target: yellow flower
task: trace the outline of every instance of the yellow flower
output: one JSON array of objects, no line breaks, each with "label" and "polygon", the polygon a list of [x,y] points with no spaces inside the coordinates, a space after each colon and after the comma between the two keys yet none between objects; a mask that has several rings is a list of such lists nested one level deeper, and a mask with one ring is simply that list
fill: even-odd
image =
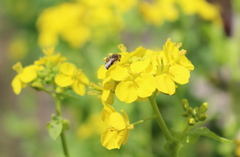
[{"label": "yellow flower", "polygon": [[18,95],[21,91],[22,88],[26,87],[26,84],[32,81],[37,77],[37,73],[36,66],[32,65],[28,66],[24,68],[23,68],[21,63],[19,62],[17,63],[13,66],[13,68],[16,72],[17,71],[18,74],[15,76],[12,82],[12,85],[14,93]]},{"label": "yellow flower", "polygon": [[51,66],[55,66],[62,62],[66,60],[66,57],[62,57],[60,53],[56,54],[54,54],[54,49],[53,47],[51,48],[42,50],[44,51],[42,52],[46,55],[44,57],[39,59],[40,60],[35,61],[34,64],[39,66],[42,65]]},{"label": "yellow flower", "polygon": [[60,70],[60,74],[55,77],[55,82],[58,86],[62,87],[66,87],[71,86],[75,93],[76,93],[82,96],[85,94],[86,88],[85,90],[85,85],[88,85],[89,83],[89,81],[85,74],[79,69],[77,69],[77,67],[70,63],[66,62],[62,64],[61,63]]},{"label": "yellow flower", "polygon": [[164,49],[164,50],[159,52],[156,54],[158,71],[157,72],[155,78],[156,78],[157,88],[160,92],[171,95],[175,93],[176,87],[175,82],[181,84],[185,84],[189,82],[190,74],[190,70],[194,70],[194,66],[191,63],[185,56],[186,51],[184,50],[179,51],[178,47],[179,48],[181,44],[176,45],[176,44],[171,42],[169,38],[165,44]]},{"label": "yellow flower", "polygon": [[122,110],[121,111],[123,115],[123,116],[117,112],[116,112],[112,106],[105,104],[101,114],[102,118],[103,121],[111,127],[109,128],[104,132],[103,133],[101,137],[101,142],[103,146],[110,150],[113,149],[118,149],[127,142],[129,135],[129,129],[133,129],[135,127],[129,123],[129,119],[126,113]]},{"label": "yellow flower", "polygon": [[145,71],[150,65],[150,60],[148,52],[147,54],[145,48],[139,47],[133,52],[126,54],[121,60],[118,64],[109,70],[112,79],[116,81],[120,81],[116,88],[116,96],[122,101],[129,103],[133,102],[140,98],[146,98],[150,96],[155,91],[156,87],[156,83],[153,75],[146,72]]}]

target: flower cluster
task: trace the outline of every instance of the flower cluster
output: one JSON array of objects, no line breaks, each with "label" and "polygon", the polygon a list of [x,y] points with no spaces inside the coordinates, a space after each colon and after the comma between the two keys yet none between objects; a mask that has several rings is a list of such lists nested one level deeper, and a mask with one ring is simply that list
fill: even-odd
[{"label": "flower cluster", "polygon": [[89,0],[77,0],[74,2],[66,2],[46,9],[42,12],[37,21],[37,27],[39,31],[39,35],[38,40],[39,45],[43,47],[50,46],[54,46],[59,42],[59,37],[68,43],[71,47],[76,48],[80,47],[90,40],[101,40],[107,37],[106,34],[110,35],[109,36],[117,34],[123,27],[123,19],[122,15],[136,5],[137,0],[114,0],[116,1],[108,0],[101,1]]},{"label": "flower cluster", "polygon": [[29,83],[34,88],[41,91],[45,91],[49,93],[64,93],[68,89],[73,89],[75,93],[81,95],[85,95],[85,85],[89,85],[89,80],[82,71],[83,70],[79,69],[74,65],[68,62],[65,62],[66,58],[62,56],[58,53],[59,54],[54,54],[54,47],[46,50],[42,50],[45,56],[35,61],[33,65],[30,65],[23,68],[21,63],[19,62],[14,65],[13,68],[18,74],[13,78],[12,85],[14,93],[18,95],[25,86]]},{"label": "flower cluster", "polygon": [[155,91],[170,95],[173,95],[175,92],[177,87],[176,83],[183,85],[189,82],[190,75],[190,71],[194,69],[194,67],[191,62],[187,59],[185,50],[179,50],[182,44],[178,44],[171,42],[169,38],[164,46],[162,51],[157,52],[150,50],[146,49],[143,47],[138,47],[134,52],[128,53],[123,45],[118,46],[122,52],[118,54],[121,55],[120,61],[116,60],[111,60],[112,53],[107,61],[111,61],[111,65],[107,70],[103,65],[99,68],[98,73],[98,78],[102,80],[102,87],[98,87],[94,84],[91,85],[100,91],[102,101],[109,104],[113,103],[114,94],[116,94],[117,98],[122,101],[127,103],[131,103],[135,101],[144,100],[152,95]]},{"label": "flower cluster", "polygon": [[180,12],[178,8],[186,15],[193,15],[197,14],[198,15],[203,19],[205,20],[218,22],[221,21],[220,11],[218,7],[215,5],[210,3],[205,0],[196,0],[192,1],[186,0],[154,0],[149,2],[145,1],[142,1],[139,6],[142,13],[143,18],[150,23],[158,26],[163,24],[162,23],[165,21],[175,21],[178,19]]}]

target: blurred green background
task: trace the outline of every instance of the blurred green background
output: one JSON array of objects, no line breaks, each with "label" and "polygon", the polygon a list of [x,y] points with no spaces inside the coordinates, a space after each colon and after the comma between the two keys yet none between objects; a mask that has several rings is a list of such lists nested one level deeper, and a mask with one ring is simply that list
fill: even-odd
[{"label": "blurred green background", "polygon": [[[220,136],[233,140],[233,144],[222,144],[207,138],[202,137],[197,143],[181,149],[180,156],[201,157],[240,157],[240,45],[240,0],[212,0],[208,2],[204,0],[104,0],[100,1],[92,0],[75,0],[70,1],[64,0],[0,0],[0,87],[0,157],[63,157],[60,139],[53,141],[49,136],[45,125],[51,118],[51,114],[55,112],[53,99],[45,93],[36,91],[31,88],[25,88],[17,97],[12,91],[11,82],[16,73],[12,69],[12,65],[19,61],[25,66],[29,65],[43,55],[42,49],[55,46],[56,51],[67,57],[69,62],[73,63],[83,70],[92,82],[98,83],[97,76],[97,70],[104,63],[102,59],[110,53],[118,53],[117,45],[124,44],[130,52],[141,46],[154,50],[161,50],[167,38],[171,38],[173,42],[183,42],[182,48],[188,51],[187,56],[196,67],[191,73],[190,83],[179,87],[175,96],[158,95],[157,100],[158,104],[168,126],[180,130],[185,127],[185,120],[178,115],[182,113],[181,102],[183,98],[188,99],[190,104],[194,107],[206,102],[210,105],[208,112],[209,118],[197,126],[206,126]],[[101,145],[100,136],[104,126],[99,118],[102,107],[100,99],[95,96],[86,95],[82,97],[78,96],[78,101],[69,99],[65,100],[63,104],[63,116],[71,121],[71,128],[66,134],[71,157],[79,156],[88,157],[98,156],[129,157],[164,157],[168,155],[163,148],[165,140],[155,120],[147,121],[131,130],[129,141],[119,150],[108,150]],[[116,100],[113,107],[118,111],[123,108],[130,117],[131,123],[154,115],[148,102],[142,102],[130,104],[126,104]]]}]

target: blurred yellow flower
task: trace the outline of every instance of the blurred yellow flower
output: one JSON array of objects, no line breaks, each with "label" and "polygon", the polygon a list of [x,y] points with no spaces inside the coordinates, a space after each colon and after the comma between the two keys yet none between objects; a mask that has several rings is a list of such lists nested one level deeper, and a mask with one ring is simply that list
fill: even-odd
[{"label": "blurred yellow flower", "polygon": [[27,41],[21,38],[16,38],[12,40],[9,45],[8,49],[9,53],[9,56],[12,60],[17,61],[15,60],[20,60],[26,56],[28,49]]},{"label": "blurred yellow flower", "polygon": [[123,116],[117,112],[116,112],[112,106],[105,104],[101,114],[102,118],[103,121],[111,127],[109,128],[104,132],[103,133],[101,137],[101,142],[103,146],[110,150],[113,149],[118,149],[127,142],[129,135],[129,129],[133,129],[135,127],[129,123],[129,119],[126,113],[122,110],[121,111],[123,115]]},{"label": "blurred yellow flower", "polygon": [[62,64],[61,63],[60,70],[60,74],[58,74],[55,78],[55,82],[58,86],[62,87],[66,87],[71,86],[75,93],[76,93],[82,96],[85,94],[86,88],[85,90],[85,85],[89,85],[89,81],[85,74],[84,73],[83,74],[81,69],[77,69],[77,67],[70,63],[66,62]]},{"label": "blurred yellow flower", "polygon": [[37,70],[36,66],[32,65],[28,66],[24,68],[23,68],[21,63],[19,62],[17,62],[13,67],[14,70],[18,73],[14,78],[12,81],[12,86],[14,93],[18,95],[21,91],[22,88],[26,87],[27,83],[28,83],[34,80],[37,76]]},{"label": "blurred yellow flower", "polygon": [[86,42],[90,41],[102,41],[104,38],[115,35],[121,31],[124,25],[122,15],[135,6],[136,6],[137,0],[123,0],[125,1],[117,0],[104,0],[100,1],[90,0],[78,0],[73,3],[63,3],[59,5],[45,9],[39,17],[36,24],[39,31],[38,42],[41,47],[45,47],[54,46],[59,43],[59,38],[61,38],[68,43],[71,47],[76,48],[83,46]]},{"label": "blurred yellow flower", "polygon": [[81,125],[78,130],[77,133],[80,138],[85,139],[90,138],[91,136],[96,134],[99,135],[105,130],[107,126],[106,125],[101,119],[101,115],[99,114],[92,114],[90,115],[89,115],[86,121],[82,124]]},{"label": "blurred yellow flower", "polygon": [[[221,18],[219,8],[215,5],[210,3],[205,0],[196,0],[192,1],[188,0],[155,0],[151,1],[141,1],[139,7],[143,17],[146,21],[150,23],[158,26],[163,24],[166,21],[176,21],[178,18],[181,11],[179,10],[180,8],[184,14],[189,15],[193,15],[197,14],[202,18],[205,20],[209,20],[212,21],[217,22],[221,21]],[[180,5],[179,9],[178,8]]]}]

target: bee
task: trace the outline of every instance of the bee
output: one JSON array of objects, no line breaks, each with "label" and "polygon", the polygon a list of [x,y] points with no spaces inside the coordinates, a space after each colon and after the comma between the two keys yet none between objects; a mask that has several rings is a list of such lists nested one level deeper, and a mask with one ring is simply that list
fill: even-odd
[{"label": "bee", "polygon": [[121,55],[119,54],[113,54],[109,56],[110,57],[105,58],[105,62],[104,67],[105,69],[109,69],[112,65],[119,61],[120,61],[121,57]]}]

